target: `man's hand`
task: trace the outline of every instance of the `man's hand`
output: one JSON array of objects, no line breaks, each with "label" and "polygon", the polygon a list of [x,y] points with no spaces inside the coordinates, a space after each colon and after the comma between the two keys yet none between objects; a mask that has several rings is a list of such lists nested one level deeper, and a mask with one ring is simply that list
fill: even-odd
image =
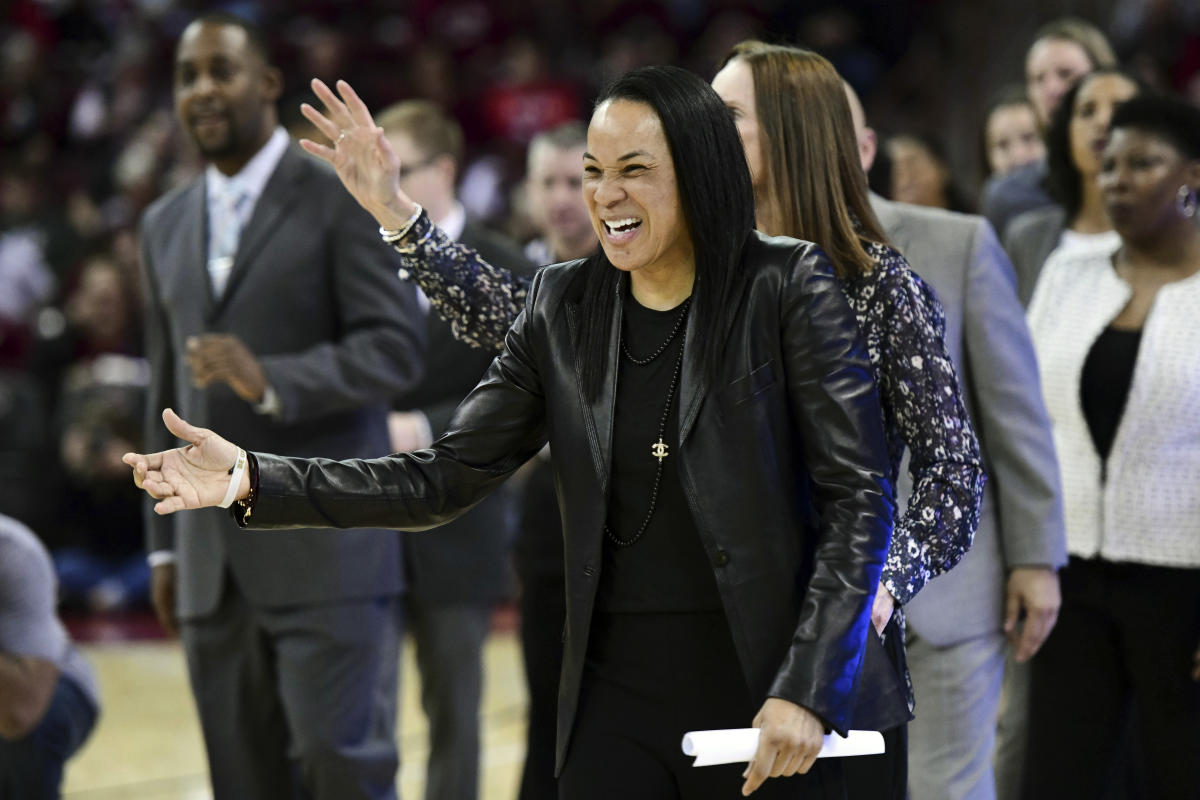
[{"label": "man's hand", "polygon": [[243,399],[252,404],[262,403],[267,385],[266,376],[257,359],[235,335],[208,334],[188,338],[186,345],[186,356],[193,375],[193,384],[198,388],[203,388],[215,382],[226,383]]},{"label": "man's hand", "polygon": [[174,638],[178,636],[178,624],[176,614],[176,565],[172,563],[158,564],[152,568],[151,583],[151,601],[158,620],[168,635]]},{"label": "man's hand", "polygon": [[807,772],[816,760],[824,741],[824,728],[817,716],[807,709],[784,699],[768,698],[754,719],[751,727],[760,728],[759,744],[755,755],[743,775],[746,779],[742,792],[744,796],[750,795],[769,777],[784,777]]},{"label": "man's hand", "polygon": [[432,437],[428,420],[421,411],[394,411],[389,413],[387,420],[391,451],[399,453],[428,448],[432,443]]},{"label": "man's hand", "polygon": [[877,634],[881,636],[893,613],[897,602],[882,582],[880,582],[873,602],[871,618],[873,626]]},{"label": "man's hand", "polygon": [[367,107],[346,81],[337,81],[338,97],[322,80],[312,79],[311,87],[326,109],[324,114],[307,103],[301,105],[301,113],[334,144],[331,148],[305,139],[300,140],[300,144],[306,151],[330,164],[335,170],[346,189],[365,210],[372,214],[382,227],[393,229],[400,228],[415,211],[415,203],[400,189],[399,178],[400,162],[381,128],[376,126]]},{"label": "man's hand", "polygon": [[[1015,658],[1020,663],[1027,661],[1036,653],[1054,627],[1061,603],[1058,574],[1050,567],[1017,567],[1011,571],[1007,585],[1006,612],[1004,630],[1009,640],[1016,648]],[[1017,625],[1023,616],[1023,625]]]},{"label": "man's hand", "polygon": [[[180,418],[169,408],[163,411],[163,421],[171,433],[190,444],[184,447],[152,454],[125,453],[121,461],[133,468],[134,483],[160,502],[153,507],[156,513],[163,515],[177,511],[219,505],[224,498],[230,481],[229,470],[237,461],[238,448],[209,430],[194,427]],[[248,472],[243,471],[234,499],[248,498],[250,488]]]}]

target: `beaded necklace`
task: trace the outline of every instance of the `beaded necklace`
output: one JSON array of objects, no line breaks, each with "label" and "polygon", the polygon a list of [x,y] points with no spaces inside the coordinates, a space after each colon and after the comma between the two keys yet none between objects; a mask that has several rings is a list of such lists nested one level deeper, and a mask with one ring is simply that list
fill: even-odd
[{"label": "beaded necklace", "polygon": [[640,366],[648,365],[664,353],[670,346],[677,336],[681,336],[681,344],[658,428],[658,439],[651,446],[651,455],[658,460],[648,509],[636,533],[630,539],[620,539],[605,523],[604,530],[606,536],[615,546],[626,547],[637,542],[644,534],[655,511],[663,472],[664,459],[669,455],[668,446],[664,440],[669,414],[677,390],[681,372],[684,354],[683,338],[681,334],[691,301],[689,296],[682,305],[673,327],[667,339],[648,357],[639,359],[632,355],[625,337],[621,337],[620,346],[623,356],[634,364]]}]

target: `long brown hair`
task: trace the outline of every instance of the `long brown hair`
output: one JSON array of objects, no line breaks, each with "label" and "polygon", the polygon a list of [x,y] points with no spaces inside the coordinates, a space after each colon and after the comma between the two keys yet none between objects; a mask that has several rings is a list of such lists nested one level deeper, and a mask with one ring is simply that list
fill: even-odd
[{"label": "long brown hair", "polygon": [[787,235],[819,243],[829,255],[836,273],[844,278],[870,272],[876,264],[865,248],[868,242],[888,243],[869,202],[867,180],[859,158],[852,117],[841,78],[830,62],[812,51],[750,40],[739,43],[730,52],[724,63],[737,59],[746,63],[752,71],[765,174],[765,196],[760,199],[769,203],[779,229],[766,233]]}]

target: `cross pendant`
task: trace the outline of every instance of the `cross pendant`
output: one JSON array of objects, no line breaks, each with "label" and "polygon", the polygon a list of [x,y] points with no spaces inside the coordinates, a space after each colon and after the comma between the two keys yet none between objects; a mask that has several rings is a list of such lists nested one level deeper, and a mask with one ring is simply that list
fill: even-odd
[{"label": "cross pendant", "polygon": [[660,464],[668,454],[668,445],[663,442],[660,436],[658,441],[652,445],[652,456],[657,458]]}]

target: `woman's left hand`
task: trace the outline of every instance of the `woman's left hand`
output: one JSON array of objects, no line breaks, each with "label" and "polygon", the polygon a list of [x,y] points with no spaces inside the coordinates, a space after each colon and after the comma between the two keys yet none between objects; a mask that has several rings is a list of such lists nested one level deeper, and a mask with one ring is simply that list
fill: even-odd
[{"label": "woman's left hand", "polygon": [[884,584],[880,582],[873,602],[871,619],[873,626],[877,634],[881,637],[895,609],[896,603],[894,598]]},{"label": "woman's left hand", "polygon": [[769,777],[783,777],[807,772],[815,762],[824,742],[824,727],[819,718],[806,708],[781,698],[772,697],[767,699],[751,725],[761,730],[756,754],[743,774],[746,779],[742,791],[744,796],[750,795]]},{"label": "woman's left hand", "polygon": [[337,81],[338,95],[319,79],[312,79],[312,89],[325,107],[324,114],[307,103],[301,105],[302,114],[328,138],[333,146],[326,146],[304,138],[299,143],[306,151],[330,164],[347,190],[384,228],[400,228],[416,209],[414,203],[401,189],[399,183],[400,162],[389,144],[382,128],[376,126],[368,108],[346,81]]}]

